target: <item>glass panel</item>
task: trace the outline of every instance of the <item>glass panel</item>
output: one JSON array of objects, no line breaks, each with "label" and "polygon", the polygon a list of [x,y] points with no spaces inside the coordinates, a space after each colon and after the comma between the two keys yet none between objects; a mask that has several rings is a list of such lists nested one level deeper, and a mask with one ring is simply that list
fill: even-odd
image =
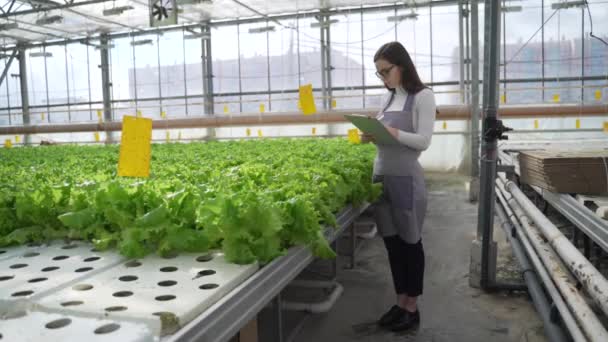
[{"label": "glass panel", "polygon": [[[507,84],[507,92],[504,98],[506,104],[535,104],[542,103],[542,83],[529,83],[511,83]],[[500,95],[504,94],[501,90]]]},{"label": "glass panel", "polygon": [[279,29],[277,24],[259,23],[254,23],[250,24],[243,24],[240,28],[240,49],[242,57],[241,64],[242,92],[263,91],[268,91],[268,75],[267,44],[268,32],[256,33],[250,33],[248,30],[262,28],[268,26],[275,26],[275,30]]},{"label": "glass panel", "polygon": [[[297,47],[297,34],[296,30],[280,26],[276,26],[274,31],[269,33],[270,73],[270,90],[290,90],[298,88]],[[291,27],[296,27],[296,19],[282,20],[283,25]],[[273,104],[273,111],[277,111],[276,110]]]},{"label": "glass panel", "polygon": [[89,103],[89,66],[87,62],[87,45],[81,44],[69,44],[67,47],[67,59],[68,69],[67,67],[70,103]]},{"label": "glass panel", "polygon": [[[580,58],[581,54],[581,45],[580,41],[581,37],[582,12],[581,8],[560,9],[545,26],[545,77],[580,77],[582,71]],[[545,2],[544,14],[546,20],[557,10],[551,9],[551,2]]]},{"label": "glass panel", "polygon": [[135,56],[135,76],[137,91],[137,99],[156,98],[160,96],[159,91],[159,87],[158,52],[158,35],[145,35],[136,37],[131,42],[138,45],[134,46]]},{"label": "glass panel", "polygon": [[416,20],[410,19],[405,19],[399,22],[397,26],[397,35],[398,39],[405,47],[413,61],[419,75],[423,83],[429,83],[431,80],[431,55],[430,14],[429,7],[418,8],[414,11],[407,9],[399,9],[396,15],[405,15],[413,12],[419,15]]},{"label": "glass panel", "polygon": [[[507,61],[506,72],[507,79],[518,78],[538,78],[542,77],[542,33],[535,33],[542,24],[542,7],[524,3],[521,12],[508,12],[504,13],[504,27],[506,31],[506,44],[504,48],[504,52]],[[535,36],[530,42],[526,43],[533,35]],[[501,72],[501,80],[505,75]],[[507,88],[513,85],[508,83]]]},{"label": "glass panel", "polygon": [[[239,92],[239,70],[238,59],[237,26],[234,26],[222,26],[213,28],[211,32],[212,57],[213,73],[213,84],[215,93]],[[226,42],[236,42],[233,44],[226,44]]]},{"label": "glass panel", "polygon": [[[459,53],[458,11],[457,6],[452,5],[448,6],[433,7],[432,12],[432,23],[433,33],[432,37],[433,51],[432,61],[433,63],[433,77],[432,82],[458,81],[460,72]],[[483,25],[480,28],[480,40],[483,41]],[[459,89],[457,85],[455,89]]]},{"label": "glass panel", "polygon": [[186,91],[187,95],[203,95],[202,67],[202,62],[201,58],[202,54],[202,44],[200,39],[189,39],[184,41],[184,43],[186,70],[186,83],[187,89]]},{"label": "glass panel", "polygon": [[363,108],[363,95],[362,90],[349,90],[345,91],[334,91],[333,95],[336,102],[336,106],[335,109],[358,109]]},{"label": "glass panel", "polygon": [[[26,50],[27,69],[28,97],[30,106],[47,105],[46,85],[45,76],[45,60],[48,60],[49,68],[54,64],[61,64],[64,66],[63,70],[65,70],[65,61],[61,60],[59,56],[47,57],[41,56],[33,57],[32,54],[37,54],[44,53],[44,49],[40,48],[38,49],[30,50]],[[66,94],[65,91],[62,95],[64,100],[66,99]],[[65,84],[65,73],[63,76],[63,84]],[[17,59],[12,62],[15,63],[20,63]],[[55,63],[59,59],[59,63]]]},{"label": "glass panel", "polygon": [[361,14],[356,12],[332,16],[330,20],[338,20],[338,22],[331,25],[331,32],[330,36],[331,42],[332,86],[335,87],[354,87],[363,85],[363,58],[370,58],[362,54]]},{"label": "glass panel", "polygon": [[321,63],[320,32],[320,29],[311,27],[311,23],[317,23],[318,21],[313,18],[300,18],[298,21],[298,29],[299,33],[298,44],[299,52],[300,74],[300,84],[312,84],[313,88],[322,88]]},{"label": "glass panel", "polygon": [[135,93],[134,88],[134,76],[132,47],[130,43],[132,39],[128,37],[111,40],[111,42],[114,46],[114,48],[110,49],[111,61],[111,73],[113,97],[114,100],[127,99],[134,98]]},{"label": "glass panel", "polygon": [[[97,102],[103,102],[103,89],[101,69],[101,52],[93,47],[88,45],[89,61],[90,89],[91,93],[91,101]],[[110,70],[110,78],[112,77],[111,68]],[[94,43],[99,44],[99,41]]]},{"label": "glass panel", "polygon": [[375,76],[376,69],[373,59],[375,52],[384,44],[395,40],[396,30],[395,32],[396,22],[389,22],[387,18],[390,16],[395,16],[395,10],[389,10],[391,11],[372,12],[363,14],[363,25],[365,29],[363,36],[364,48],[366,52],[364,61],[365,71],[365,84],[368,86],[379,86],[383,84],[382,81]]},{"label": "glass panel", "polygon": [[[299,112],[298,105],[299,97],[299,93],[283,93],[279,94],[271,94],[272,112]],[[321,109],[317,105],[317,110]]]},{"label": "glass panel", "polygon": [[222,96],[218,97],[214,97],[214,109],[215,115],[221,116],[226,115],[231,115],[238,114],[240,111],[239,101],[239,97],[227,96]]}]

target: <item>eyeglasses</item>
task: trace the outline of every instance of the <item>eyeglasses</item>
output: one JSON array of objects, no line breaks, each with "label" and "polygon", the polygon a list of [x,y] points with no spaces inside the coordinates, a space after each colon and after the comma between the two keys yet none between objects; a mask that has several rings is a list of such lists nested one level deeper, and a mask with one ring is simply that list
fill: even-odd
[{"label": "eyeglasses", "polygon": [[390,67],[383,69],[380,70],[375,73],[375,74],[378,78],[383,79],[387,77],[392,69],[396,66],[395,65],[391,65]]}]

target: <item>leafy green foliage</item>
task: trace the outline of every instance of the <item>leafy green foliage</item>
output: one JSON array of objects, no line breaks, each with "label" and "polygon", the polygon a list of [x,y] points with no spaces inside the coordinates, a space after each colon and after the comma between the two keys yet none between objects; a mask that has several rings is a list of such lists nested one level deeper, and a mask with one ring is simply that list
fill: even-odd
[{"label": "leafy green foliage", "polygon": [[141,257],[154,252],[167,256],[177,252],[201,252],[213,248],[222,248],[228,260],[238,263],[267,262],[280,255],[291,246],[300,244],[309,246],[315,255],[328,258],[335,255],[323,237],[322,226],[335,226],[335,213],[349,203],[358,204],[375,199],[379,194],[379,188],[371,184],[373,145],[349,145],[344,139],[321,140],[315,139],[278,139],[250,141],[152,145],[151,178],[141,179],[116,177],[119,146],[56,146],[4,149],[0,150],[0,246],[46,241],[59,238],[91,240],[98,249],[116,248],[127,257]]}]

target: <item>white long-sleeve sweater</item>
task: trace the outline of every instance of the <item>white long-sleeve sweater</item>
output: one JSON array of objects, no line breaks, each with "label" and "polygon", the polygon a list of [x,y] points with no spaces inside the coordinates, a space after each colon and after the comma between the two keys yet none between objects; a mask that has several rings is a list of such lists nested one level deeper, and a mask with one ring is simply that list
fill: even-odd
[{"label": "white long-sleeve sweater", "polygon": [[[426,150],[430,145],[433,132],[436,115],[436,106],[434,94],[430,89],[426,88],[416,94],[414,104],[412,109],[413,113],[413,125],[415,133],[398,130],[398,140],[403,144],[413,149],[420,151]],[[402,111],[408,96],[407,92],[401,87],[397,87],[394,98],[391,104],[386,111]],[[390,93],[387,95],[390,97]]]}]

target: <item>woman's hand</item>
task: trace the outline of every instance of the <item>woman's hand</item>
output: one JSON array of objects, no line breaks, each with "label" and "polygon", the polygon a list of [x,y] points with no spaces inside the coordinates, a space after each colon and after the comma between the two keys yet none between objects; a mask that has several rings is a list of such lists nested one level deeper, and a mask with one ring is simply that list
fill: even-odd
[{"label": "woman's hand", "polygon": [[385,127],[392,136],[396,139],[398,139],[398,129],[391,127],[387,125],[385,125]]},{"label": "woman's hand", "polygon": [[375,143],[375,140],[373,136],[369,134],[361,134],[360,137],[361,143]]}]

